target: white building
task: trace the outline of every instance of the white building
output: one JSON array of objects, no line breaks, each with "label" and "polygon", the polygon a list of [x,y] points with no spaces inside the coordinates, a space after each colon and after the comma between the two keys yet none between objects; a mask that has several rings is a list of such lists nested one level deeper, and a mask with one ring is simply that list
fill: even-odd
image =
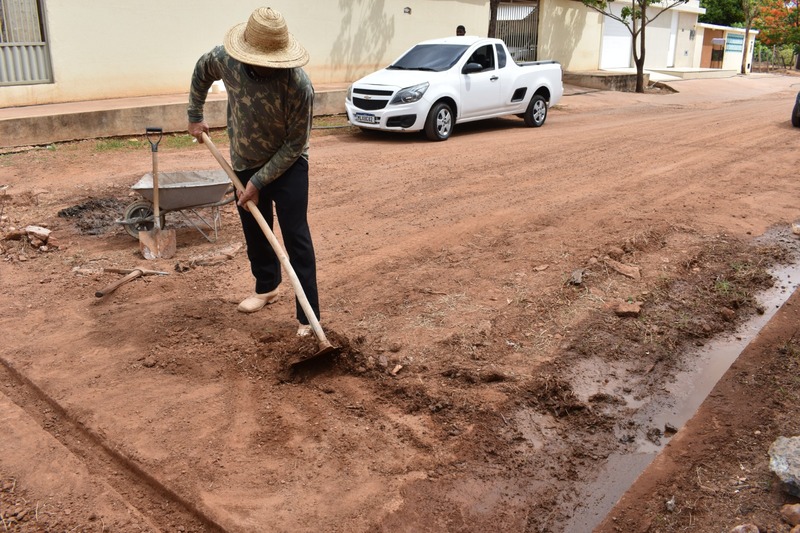
[{"label": "white building", "polygon": [[[0,107],[6,107],[113,98],[187,93],[193,65],[200,55],[221,42],[226,31],[235,24],[245,21],[255,8],[266,4],[261,0],[137,0],[2,0],[0,17]],[[309,51],[311,60],[306,69],[315,85],[344,84],[386,65],[419,40],[454,34],[456,25],[465,24],[468,34],[486,35],[489,21],[489,0],[387,0],[380,2],[348,0],[271,0],[268,4],[285,16],[290,30]],[[577,0],[505,1],[498,12],[498,30],[518,59],[556,59],[567,71],[574,72],[631,67],[631,35],[620,23],[589,9]],[[647,27],[646,69],[711,69],[734,72],[741,63],[743,30],[698,24],[696,17],[704,11],[696,0],[670,10]],[[752,54],[752,37],[746,51]]]}]

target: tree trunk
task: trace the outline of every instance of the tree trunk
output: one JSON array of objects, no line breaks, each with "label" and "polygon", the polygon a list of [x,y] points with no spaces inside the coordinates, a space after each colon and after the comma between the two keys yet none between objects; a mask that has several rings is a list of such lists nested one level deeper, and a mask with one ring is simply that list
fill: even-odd
[{"label": "tree trunk", "polygon": [[490,16],[489,25],[487,33],[488,37],[492,38],[496,37],[497,13],[498,7],[501,0],[490,0]]},{"label": "tree trunk", "polygon": [[644,93],[644,59],[639,57],[635,62],[637,72],[636,85],[636,93]]},{"label": "tree trunk", "polygon": [[638,57],[635,54],[634,58],[637,71],[636,90],[637,93],[645,93],[644,80],[645,47],[645,33],[646,23],[643,17],[641,23],[641,27],[639,37],[640,45]]}]

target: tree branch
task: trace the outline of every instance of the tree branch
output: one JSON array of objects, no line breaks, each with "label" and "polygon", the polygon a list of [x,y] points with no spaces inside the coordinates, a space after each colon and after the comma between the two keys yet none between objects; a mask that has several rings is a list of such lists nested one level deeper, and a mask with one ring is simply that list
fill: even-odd
[{"label": "tree branch", "polygon": [[610,12],[602,10],[603,9],[590,4],[583,4],[591,9],[601,14],[617,21],[625,25],[628,29],[633,35],[633,31],[630,25],[625,19]]}]

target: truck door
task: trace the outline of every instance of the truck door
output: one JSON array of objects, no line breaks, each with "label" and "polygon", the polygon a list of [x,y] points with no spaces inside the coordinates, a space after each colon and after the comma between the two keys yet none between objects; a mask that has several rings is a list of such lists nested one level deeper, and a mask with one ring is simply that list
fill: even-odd
[{"label": "truck door", "polygon": [[491,44],[487,44],[476,49],[465,64],[477,63],[482,66],[482,71],[465,74],[460,74],[461,108],[458,118],[470,118],[486,114],[500,106],[501,90],[500,78],[496,66],[495,50]]}]

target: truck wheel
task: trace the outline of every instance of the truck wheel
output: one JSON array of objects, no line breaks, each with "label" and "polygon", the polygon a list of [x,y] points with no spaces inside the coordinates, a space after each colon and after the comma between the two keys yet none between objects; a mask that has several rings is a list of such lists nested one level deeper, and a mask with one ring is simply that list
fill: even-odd
[{"label": "truck wheel", "polygon": [[439,102],[432,107],[428,115],[425,125],[425,133],[427,138],[432,141],[443,141],[450,137],[453,127],[453,115],[451,107],[446,102]]},{"label": "truck wheel", "polygon": [[791,119],[793,127],[800,127],[800,104],[796,103],[793,109],[792,115],[792,119]]},{"label": "truck wheel", "polygon": [[543,96],[537,94],[532,97],[524,116],[525,124],[529,127],[539,127],[544,124],[547,114],[547,103]]}]

